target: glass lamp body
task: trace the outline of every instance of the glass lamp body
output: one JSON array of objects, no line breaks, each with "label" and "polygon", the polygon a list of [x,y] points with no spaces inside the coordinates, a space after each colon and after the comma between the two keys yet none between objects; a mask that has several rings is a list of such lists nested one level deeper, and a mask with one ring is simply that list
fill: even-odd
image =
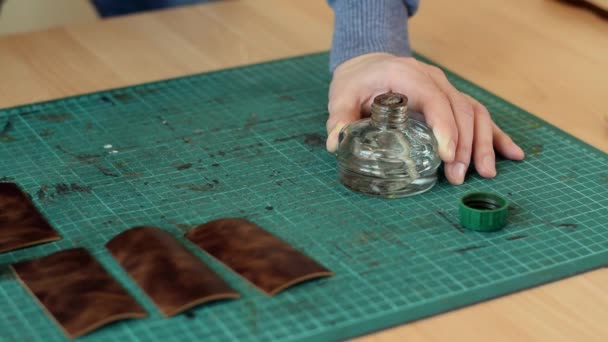
[{"label": "glass lamp body", "polygon": [[408,113],[407,108],[407,98],[402,94],[388,93],[376,97],[372,106],[372,114],[370,118],[362,119],[344,127],[340,132],[337,155],[339,179],[342,184],[351,190],[373,196],[390,198],[410,196],[429,191],[437,182],[437,171],[441,163],[437,150],[437,142],[431,130],[419,113]]}]

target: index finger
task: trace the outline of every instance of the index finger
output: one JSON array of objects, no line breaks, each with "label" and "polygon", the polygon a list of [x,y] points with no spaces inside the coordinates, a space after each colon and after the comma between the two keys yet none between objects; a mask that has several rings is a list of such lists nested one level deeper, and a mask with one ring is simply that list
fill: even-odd
[{"label": "index finger", "polygon": [[454,118],[454,114],[448,98],[433,82],[429,80],[432,83],[427,86],[425,90],[421,95],[419,104],[429,126],[437,139],[439,146],[439,154],[442,160],[447,163],[454,161],[456,148],[459,136],[456,123]]},{"label": "index finger", "polygon": [[329,117],[326,123],[326,127],[328,134],[326,145],[327,150],[332,153],[336,151],[338,146],[338,136],[341,129],[346,125],[359,119],[361,115],[360,110],[361,106],[355,98],[339,97],[332,100],[331,99],[328,105]]}]

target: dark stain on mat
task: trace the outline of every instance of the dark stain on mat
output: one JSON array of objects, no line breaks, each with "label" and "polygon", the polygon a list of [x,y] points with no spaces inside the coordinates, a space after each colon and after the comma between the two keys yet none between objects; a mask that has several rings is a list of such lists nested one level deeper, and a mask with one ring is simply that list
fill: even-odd
[{"label": "dark stain on mat", "polygon": [[217,102],[216,103],[221,105],[224,104],[228,103],[231,100],[229,99],[228,99],[224,96],[220,96],[213,98],[209,101]]},{"label": "dark stain on mat", "polygon": [[528,235],[516,235],[514,236],[506,237],[505,240],[509,241],[518,240],[528,237]]},{"label": "dark stain on mat", "polygon": [[89,186],[82,185],[75,183],[69,184],[64,183],[60,183],[53,185],[42,185],[35,194],[41,202],[47,199],[53,199],[60,195],[68,195],[72,193],[91,193],[93,187]]},{"label": "dark stain on mat", "polygon": [[366,244],[372,241],[378,240],[379,239],[372,234],[368,232],[363,231],[358,235],[354,237],[353,242],[356,244]]},{"label": "dark stain on mat", "polygon": [[295,185],[298,183],[292,178],[288,178],[286,179],[277,181],[275,184],[278,186],[282,186],[283,185],[285,181],[287,181],[292,184]]},{"label": "dark stain on mat", "polygon": [[325,140],[320,134],[316,133],[307,133],[309,134],[305,134],[305,136],[304,143],[310,146],[318,147],[321,146],[325,146]]},{"label": "dark stain on mat", "polygon": [[542,220],[541,222],[548,226],[554,227],[557,228],[565,228],[574,229],[578,228],[578,224],[574,223],[567,222],[563,223],[558,223],[546,220]]},{"label": "dark stain on mat", "polygon": [[94,164],[94,165],[103,175],[111,177],[119,177],[119,175],[112,172],[106,168],[98,164]]},{"label": "dark stain on mat", "polygon": [[104,95],[105,96],[101,96],[100,99],[103,102],[111,104],[113,106],[117,105],[112,101],[113,100],[108,97]]},{"label": "dark stain on mat", "polygon": [[276,138],[272,141],[277,142],[283,142],[300,138],[304,136],[304,143],[310,146],[318,147],[321,146],[325,146],[325,140],[320,134],[312,132],[314,133],[309,133],[297,134],[285,137]]},{"label": "dark stain on mat", "polygon": [[248,119],[245,124],[243,128],[243,130],[248,131],[257,124],[257,117],[255,113],[251,113],[250,117]]},{"label": "dark stain on mat", "polygon": [[128,163],[125,161],[118,161],[113,163],[114,166],[119,170],[120,170],[122,176],[129,177],[139,177],[143,175],[143,173],[134,171],[130,168],[128,167]]},{"label": "dark stain on mat", "polygon": [[[241,151],[248,150],[253,148],[260,147],[264,146],[264,144],[260,142],[256,143],[254,143],[246,145],[243,146],[239,145],[234,146],[231,150],[227,152],[220,149],[217,153],[220,156],[224,157],[227,153],[231,153]],[[258,150],[256,156],[262,155],[262,152]]]},{"label": "dark stain on mat", "polygon": [[41,111],[37,109],[34,110],[30,110],[19,113],[19,115],[24,116],[26,116],[32,114],[38,113]]},{"label": "dark stain on mat", "polygon": [[520,210],[519,207],[516,206],[512,204],[510,204],[508,208],[509,214],[515,214],[519,213]]},{"label": "dark stain on mat", "polygon": [[189,319],[193,319],[197,316],[196,315],[194,312],[190,311],[186,311],[184,314],[185,317]]},{"label": "dark stain on mat", "polygon": [[186,164],[181,164],[173,166],[178,170],[181,171],[181,170],[185,170],[190,168],[194,165],[191,163],[184,163]]},{"label": "dark stain on mat", "polygon": [[374,268],[380,265],[380,262],[375,260],[371,260],[373,261],[369,261],[367,264],[370,268]]},{"label": "dark stain on mat", "polygon": [[220,184],[218,180],[217,183],[213,182],[214,183],[198,184],[180,185],[176,185],[173,187],[180,189],[186,189],[197,192],[205,192],[213,190],[215,187],[215,185]]},{"label": "dark stain on mat", "polygon": [[52,136],[54,133],[54,131],[50,129],[43,129],[39,134],[40,137],[45,137]]},{"label": "dark stain on mat", "polygon": [[55,185],[56,192],[59,194],[66,194],[74,192],[83,192],[90,193],[93,187],[89,186],[85,186],[74,183],[68,185],[64,183],[60,183]]},{"label": "dark stain on mat", "polygon": [[461,233],[464,233],[464,231],[460,225],[452,221],[445,212],[441,211],[437,211],[438,214],[443,218],[453,227]]},{"label": "dark stain on mat", "polygon": [[374,242],[379,241],[385,241],[394,244],[402,245],[402,243],[392,232],[388,231],[378,232],[373,232],[363,231],[349,240],[354,245],[363,245]]},{"label": "dark stain on mat", "polygon": [[232,151],[233,152],[242,150],[246,150],[255,147],[259,147],[263,146],[263,143],[259,142],[261,143],[255,143],[243,146],[238,145],[233,148]]},{"label": "dark stain on mat", "polygon": [[73,156],[80,161],[85,162],[89,162],[101,158],[101,156],[99,155],[84,153],[80,154]]},{"label": "dark stain on mat", "polygon": [[80,154],[76,154],[69,151],[59,145],[56,145],[56,148],[63,153],[68,155],[83,163],[93,166],[99,170],[103,175],[113,177],[119,177],[119,175],[112,172],[103,166],[99,163],[100,155],[84,153]]},{"label": "dark stain on mat", "polygon": [[525,129],[529,130],[536,129],[541,127],[541,123],[536,121],[531,121],[527,126],[526,124]]},{"label": "dark stain on mat", "polygon": [[9,143],[14,141],[18,139],[9,134],[9,132],[12,128],[13,127],[12,123],[12,119],[9,117],[5,123],[1,131],[0,132],[0,142],[5,143]]},{"label": "dark stain on mat", "polygon": [[486,247],[485,245],[473,245],[453,250],[453,252],[457,253],[462,254],[466,252],[474,250],[479,249]]},{"label": "dark stain on mat", "polygon": [[278,98],[279,102],[291,102],[295,100],[294,97],[293,97],[289,95],[282,95]]},{"label": "dark stain on mat", "polygon": [[60,183],[55,185],[55,190],[57,194],[66,194],[70,192],[70,186],[64,183]]},{"label": "dark stain on mat", "polygon": [[297,134],[289,136],[286,137],[276,138],[272,141],[277,142],[282,142],[291,140],[296,139],[304,135],[302,134]]},{"label": "dark stain on mat", "polygon": [[133,101],[133,96],[127,93],[117,93],[113,94],[113,96],[116,100],[123,104],[126,104],[132,101]]},{"label": "dark stain on mat", "polygon": [[274,209],[273,206],[269,206],[271,205],[265,207],[265,209],[269,211],[272,211]]},{"label": "dark stain on mat", "polygon": [[69,155],[82,162],[88,163],[92,161],[95,161],[101,157],[100,155],[84,153],[80,154],[75,154],[69,151],[68,151],[61,146],[56,144],[56,148],[62,152]]},{"label": "dark stain on mat", "polygon": [[541,144],[533,144],[530,149],[530,153],[535,156],[537,156],[541,154],[544,150],[544,146]]},{"label": "dark stain on mat", "polygon": [[3,133],[1,134],[0,135],[0,142],[5,143],[9,143],[14,141],[18,139],[7,133]]},{"label": "dark stain on mat", "polygon": [[135,89],[135,92],[140,95],[144,95],[142,96],[153,94],[159,92],[159,89],[155,88],[138,88],[140,89]]},{"label": "dark stain on mat", "polygon": [[60,123],[72,118],[72,115],[69,113],[52,113],[48,114],[45,114],[37,116],[37,119],[43,121],[56,123]]},{"label": "dark stain on mat", "polygon": [[4,177],[0,177],[0,182],[12,182],[16,179],[14,177],[6,176],[2,176]]},{"label": "dark stain on mat", "polygon": [[40,187],[36,193],[37,196],[40,201],[43,201],[46,197],[46,191],[48,190],[48,186],[46,185],[44,185]]}]

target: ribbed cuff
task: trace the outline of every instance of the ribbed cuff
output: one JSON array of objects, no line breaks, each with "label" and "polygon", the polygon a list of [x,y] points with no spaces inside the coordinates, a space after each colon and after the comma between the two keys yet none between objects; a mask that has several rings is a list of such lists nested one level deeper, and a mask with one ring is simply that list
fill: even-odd
[{"label": "ribbed cuff", "polygon": [[402,0],[336,0],[332,2],[335,15],[332,45],[330,56],[330,73],[334,71],[336,67],[345,61],[363,54],[375,52],[382,52],[394,54],[400,56],[411,56],[407,26],[408,14],[408,9]]}]

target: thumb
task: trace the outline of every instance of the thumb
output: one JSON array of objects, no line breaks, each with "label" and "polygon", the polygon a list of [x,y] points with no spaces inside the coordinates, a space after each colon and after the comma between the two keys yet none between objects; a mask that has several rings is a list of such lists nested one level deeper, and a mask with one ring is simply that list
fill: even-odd
[{"label": "thumb", "polygon": [[329,117],[326,124],[328,135],[326,147],[329,152],[333,153],[337,150],[339,142],[338,140],[339,134],[343,127],[361,118],[361,105],[353,98],[346,100],[338,99],[334,100],[330,100],[328,107],[329,113]]}]

